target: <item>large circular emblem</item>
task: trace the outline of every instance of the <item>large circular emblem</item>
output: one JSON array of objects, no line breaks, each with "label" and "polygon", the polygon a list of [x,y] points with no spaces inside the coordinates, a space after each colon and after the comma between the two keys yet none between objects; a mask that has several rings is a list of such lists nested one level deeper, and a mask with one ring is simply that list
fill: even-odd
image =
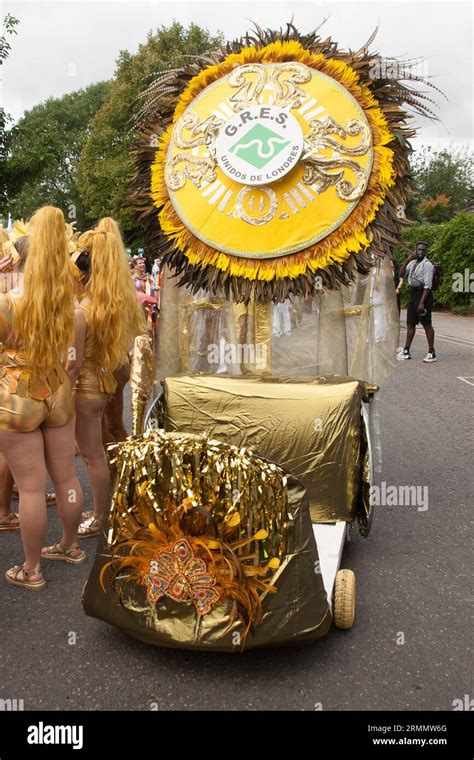
[{"label": "large circular emblem", "polygon": [[332,77],[298,62],[265,64],[252,63],[240,66],[203,89],[176,121],[171,132],[165,167],[165,180],[170,199],[178,216],[194,236],[215,250],[246,258],[274,258],[302,250],[328,236],[349,216],[365,193],[371,172],[373,157],[371,129],[362,108],[348,90]]},{"label": "large circular emblem", "polygon": [[221,129],[216,141],[216,163],[229,178],[241,184],[252,186],[265,185],[281,179],[295,167],[303,150],[303,131],[297,119],[287,110],[273,106],[251,106],[234,115]]}]

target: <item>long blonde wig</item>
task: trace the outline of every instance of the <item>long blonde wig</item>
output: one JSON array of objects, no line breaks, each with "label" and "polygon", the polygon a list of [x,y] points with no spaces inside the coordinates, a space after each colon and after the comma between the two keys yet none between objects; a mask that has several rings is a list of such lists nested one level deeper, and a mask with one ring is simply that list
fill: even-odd
[{"label": "long blonde wig", "polygon": [[116,220],[111,217],[104,217],[100,219],[95,230],[109,232],[113,234],[121,244],[123,247],[125,255],[126,254],[122,236],[121,233],[120,228]]},{"label": "long blonde wig", "polygon": [[132,347],[135,337],[146,332],[146,323],[144,315],[137,300],[136,291],[132,278],[121,238],[113,233],[96,229],[84,233],[78,240],[79,248],[89,253],[90,263],[89,274],[84,294],[88,301],[86,309],[88,328],[91,332],[95,358],[103,368],[113,371],[126,362],[128,352]]},{"label": "long blonde wig", "polygon": [[49,373],[57,365],[66,361],[68,348],[72,346],[74,322],[74,279],[67,246],[64,216],[60,209],[52,206],[46,206],[36,211],[31,221],[31,237],[23,275],[23,291],[21,297],[14,300],[15,332],[27,355],[27,361],[37,375],[43,376]]}]

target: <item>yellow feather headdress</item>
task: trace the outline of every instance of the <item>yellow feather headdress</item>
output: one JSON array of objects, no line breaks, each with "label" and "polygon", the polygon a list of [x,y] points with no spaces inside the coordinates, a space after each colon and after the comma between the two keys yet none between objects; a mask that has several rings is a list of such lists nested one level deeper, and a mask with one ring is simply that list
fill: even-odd
[{"label": "yellow feather headdress", "polygon": [[[408,139],[414,135],[405,105],[425,115],[435,116],[425,104],[430,98],[403,84],[403,80],[418,81],[408,62],[397,61],[396,76],[385,77],[381,57],[368,51],[375,35],[358,51],[343,52],[330,38],[323,40],[314,33],[302,36],[291,24],[284,33],[261,29],[204,56],[194,57],[190,65],[164,73],[143,93],[143,106],[136,119],[138,138],[133,153],[135,172],[129,200],[144,227],[147,246],[179,275],[179,284],[232,294],[237,301],[283,301],[291,294],[310,295],[317,284],[330,288],[349,283],[355,271],[365,272],[398,241],[405,220],[404,211],[411,189]],[[295,117],[304,131],[304,146],[298,166],[290,169],[295,178],[292,187],[271,179],[258,195],[242,178],[240,185],[227,178],[217,147],[225,126],[244,109],[277,103]],[[246,141],[241,152],[260,151],[249,163],[264,160],[265,139],[242,129]],[[229,240],[234,231],[245,238],[245,243]],[[358,195],[354,194],[355,179],[362,177]],[[244,197],[251,197],[250,210],[244,207]],[[224,95],[220,101],[216,94],[220,86]],[[346,112],[337,100],[345,99]]]}]

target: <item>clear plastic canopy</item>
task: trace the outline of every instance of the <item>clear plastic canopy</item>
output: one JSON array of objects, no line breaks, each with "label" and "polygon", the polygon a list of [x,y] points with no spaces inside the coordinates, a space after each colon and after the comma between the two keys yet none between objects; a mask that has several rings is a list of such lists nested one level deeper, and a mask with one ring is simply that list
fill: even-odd
[{"label": "clear plastic canopy", "polygon": [[157,379],[186,374],[227,375],[235,377],[245,375],[286,376],[315,376],[343,375],[379,385],[395,366],[399,327],[399,319],[390,261],[385,257],[365,276],[359,275],[352,284],[333,291],[319,290],[312,298],[291,297],[281,304],[237,303],[224,296],[211,296],[201,291],[193,296],[187,288],[177,286],[177,278],[165,271],[163,276],[157,362]]}]

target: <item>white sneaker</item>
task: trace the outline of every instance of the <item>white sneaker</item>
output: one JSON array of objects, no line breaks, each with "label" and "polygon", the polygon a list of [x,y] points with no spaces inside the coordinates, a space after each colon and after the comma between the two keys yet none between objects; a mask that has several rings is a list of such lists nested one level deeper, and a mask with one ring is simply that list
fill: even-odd
[{"label": "white sneaker", "polygon": [[436,354],[435,351],[431,351],[433,352],[428,352],[424,358],[423,357],[423,362],[428,363],[436,362],[437,360]]}]

